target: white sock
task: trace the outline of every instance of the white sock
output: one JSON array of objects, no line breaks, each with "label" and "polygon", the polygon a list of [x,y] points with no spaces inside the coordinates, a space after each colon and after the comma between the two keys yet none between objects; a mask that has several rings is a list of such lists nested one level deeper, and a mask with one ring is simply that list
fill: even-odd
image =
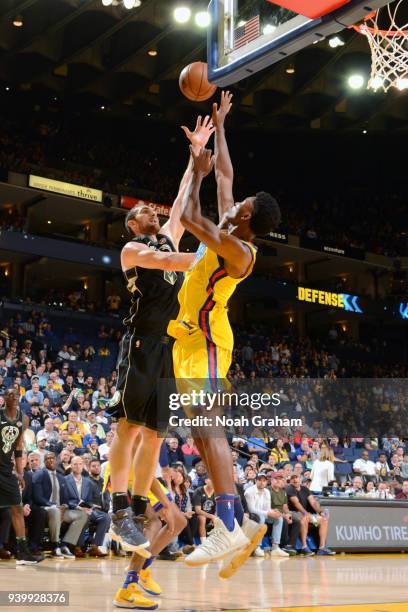
[{"label": "white sock", "polygon": [[204,543],[205,542],[207,538],[205,537],[201,537],[200,540],[201,543]]}]

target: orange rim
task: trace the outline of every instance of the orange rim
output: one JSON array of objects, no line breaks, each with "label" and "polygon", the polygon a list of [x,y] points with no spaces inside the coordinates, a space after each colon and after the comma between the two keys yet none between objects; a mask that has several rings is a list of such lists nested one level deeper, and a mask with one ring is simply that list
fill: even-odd
[{"label": "orange rim", "polygon": [[372,35],[380,34],[384,37],[390,37],[401,36],[408,37],[408,30],[383,30],[376,28],[367,26],[366,23],[368,20],[372,19],[377,15],[377,10],[372,12],[363,18],[363,24],[359,24],[350,26],[353,29],[359,33],[365,35],[365,31],[361,28],[364,25],[366,31],[369,31]]}]

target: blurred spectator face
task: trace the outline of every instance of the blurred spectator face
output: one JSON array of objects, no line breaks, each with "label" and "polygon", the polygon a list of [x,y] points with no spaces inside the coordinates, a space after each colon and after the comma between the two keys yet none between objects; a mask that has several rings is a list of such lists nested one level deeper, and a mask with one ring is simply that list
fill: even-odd
[{"label": "blurred spectator face", "polygon": [[32,389],[34,393],[38,393],[40,389],[39,386],[40,385],[36,382],[35,381],[32,385]]},{"label": "blurred spectator face", "polygon": [[98,445],[96,441],[92,442],[91,441],[90,448],[94,454],[95,453],[96,453],[98,449]]},{"label": "blurred spectator face", "polygon": [[367,450],[363,450],[362,455],[362,459],[366,461],[368,460],[369,456],[369,454]]},{"label": "blurred spectator face", "polygon": [[391,463],[393,466],[394,467],[398,467],[400,460],[397,454],[393,454],[391,457]]},{"label": "blurred spectator face", "polygon": [[408,454],[404,454],[403,458],[403,462],[406,464],[408,464]]},{"label": "blurred spectator face", "polygon": [[296,463],[294,467],[293,471],[296,475],[301,476],[303,471],[303,467],[301,463]]},{"label": "blurred spectator face", "polygon": [[114,434],[112,431],[108,431],[106,434],[106,444],[110,445],[112,442],[114,435]]},{"label": "blurred spectator face", "polygon": [[118,424],[115,420],[114,422],[111,422],[110,427],[110,432],[111,430],[114,434],[116,432]]},{"label": "blurred spectator face", "polygon": [[71,411],[68,416],[68,421],[71,423],[76,423],[78,415],[76,411]]},{"label": "blurred spectator face", "polygon": [[238,455],[237,451],[234,451],[234,449],[231,453],[232,459],[235,464],[238,460]]},{"label": "blurred spectator face", "polygon": [[91,386],[93,383],[93,378],[92,376],[88,376],[85,382],[87,385]]},{"label": "blurred spectator face", "polygon": [[276,465],[277,461],[277,459],[275,455],[271,454],[268,458],[268,464],[273,467]]},{"label": "blurred spectator face", "polygon": [[386,457],[385,453],[382,453],[380,454],[378,459],[381,464],[385,464],[386,462]]},{"label": "blurred spectator face", "polygon": [[90,474],[95,477],[99,477],[101,472],[101,465],[99,461],[93,460],[95,461],[91,461],[89,467]]},{"label": "blurred spectator face", "polygon": [[76,433],[77,429],[77,428],[76,424],[72,423],[68,423],[67,429],[68,433],[69,436]]},{"label": "blurred spectator face", "polygon": [[406,495],[408,495],[408,480],[404,480],[406,481],[403,481],[402,486],[402,492]]},{"label": "blurred spectator face", "polygon": [[[66,384],[71,385],[69,386],[73,385],[73,377],[72,375],[68,375],[66,378]],[[63,367],[63,371],[64,373],[64,369]]]},{"label": "blurred spectator face", "polygon": [[69,453],[72,454],[74,453],[75,445],[75,444],[72,440],[68,440],[67,445],[66,443],[66,448]]},{"label": "blurred spectator face", "polygon": [[72,458],[71,463],[71,469],[74,476],[80,476],[82,472],[84,465],[83,459],[78,456],[76,456]]},{"label": "blurred spectator face", "polygon": [[28,462],[29,468],[33,471],[40,469],[40,464],[41,464],[39,455],[35,453],[30,453],[28,457]]},{"label": "blurred spectator face", "polygon": [[290,483],[297,489],[300,489],[301,485],[300,478],[298,475],[292,475],[290,479]]},{"label": "blurred spectator face", "polygon": [[204,476],[204,475],[206,472],[206,468],[203,462],[198,462],[195,467],[196,472],[198,476]]},{"label": "blurred spectator face", "polygon": [[339,443],[339,438],[337,436],[333,436],[331,442],[333,446],[337,446]]},{"label": "blurred spectator face", "polygon": [[368,493],[374,490],[375,486],[374,488],[374,483],[372,481],[368,481],[366,487],[366,489],[367,493]]},{"label": "blurred spectator face", "polygon": [[91,411],[90,410],[87,414],[87,418],[90,423],[94,423],[96,421],[96,417],[95,412]]},{"label": "blurred spectator face", "polygon": [[399,459],[403,459],[404,453],[404,449],[403,447],[399,447],[396,449],[396,453],[399,458]]},{"label": "blurred spectator face", "polygon": [[44,427],[46,431],[53,431],[54,429],[54,423],[52,419],[47,418],[44,422]]},{"label": "blurred spectator face", "polygon": [[263,490],[267,486],[268,482],[266,477],[262,476],[263,477],[257,477],[256,480],[256,485],[258,489],[259,490]]},{"label": "blurred spectator face", "polygon": [[284,443],[282,438],[278,438],[276,442],[276,446],[280,451],[283,447],[283,445]]},{"label": "blurred spectator face", "polygon": [[60,455],[60,459],[62,463],[69,463],[71,456],[69,452],[65,449],[61,451]]},{"label": "blurred spectator face", "polygon": [[54,453],[47,453],[45,456],[44,460],[44,464],[47,469],[53,471],[56,469],[56,458]]},{"label": "blurred spectator face", "polygon": [[362,489],[363,487],[363,482],[361,477],[359,476],[357,476],[353,478],[353,487],[356,489]]},{"label": "blurred spectator face", "polygon": [[179,443],[177,438],[170,438],[168,442],[168,445],[171,450],[177,450]]},{"label": "blurred spectator face", "polygon": [[283,471],[284,478],[287,480],[292,476],[293,471],[293,467],[291,464],[287,464],[283,467],[282,471]]},{"label": "blurred spectator face", "polygon": [[184,477],[180,470],[173,470],[172,473],[172,479],[174,483],[174,485],[178,486],[182,484],[184,480]]},{"label": "blurred spectator face", "polygon": [[253,480],[255,480],[256,476],[256,471],[252,468],[248,468],[248,469],[246,472],[246,479],[250,481]]}]

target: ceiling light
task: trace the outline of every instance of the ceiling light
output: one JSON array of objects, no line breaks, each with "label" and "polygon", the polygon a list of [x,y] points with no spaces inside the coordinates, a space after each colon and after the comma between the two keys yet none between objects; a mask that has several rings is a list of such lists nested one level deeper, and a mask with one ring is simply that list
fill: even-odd
[{"label": "ceiling light", "polygon": [[101,110],[105,110],[105,106],[103,104],[100,108]]},{"label": "ceiling light", "polygon": [[352,74],[348,79],[348,84],[350,88],[355,90],[360,89],[364,86],[365,80],[363,75],[359,74]]},{"label": "ceiling light", "polygon": [[47,224],[51,224],[52,222],[53,221],[49,220],[48,219]]},{"label": "ceiling light", "polygon": [[112,5],[112,0],[102,0],[102,5],[104,6],[108,6]]},{"label": "ceiling light", "polygon": [[290,75],[294,74],[295,72],[295,66],[293,64],[289,64],[286,69],[286,73]]},{"label": "ceiling light", "polygon": [[152,57],[154,57],[158,55],[158,53],[156,49],[151,49],[148,51],[148,55]]},{"label": "ceiling light", "polygon": [[123,0],[123,4],[126,9],[130,10],[134,8],[135,6],[134,0]]},{"label": "ceiling light", "polygon": [[191,9],[185,6],[180,6],[175,9],[173,15],[176,22],[180,23],[184,23],[188,22],[191,16]]},{"label": "ceiling light", "polygon": [[383,80],[381,77],[377,76],[375,76],[370,82],[370,87],[376,91],[376,90],[380,89],[383,85]]},{"label": "ceiling light", "polygon": [[367,129],[364,129],[363,132],[364,135],[367,134]]},{"label": "ceiling light", "polygon": [[10,91],[10,87],[8,86],[6,86],[5,89],[6,91]]},{"label": "ceiling light", "polygon": [[345,43],[344,42],[340,37],[336,36],[329,39],[329,46],[332,48],[336,48],[342,46],[344,46]]},{"label": "ceiling light", "polygon": [[274,32],[276,30],[276,26],[275,26],[271,24],[267,24],[263,27],[263,31],[262,29],[264,35],[270,34]]},{"label": "ceiling light", "polygon": [[210,16],[208,12],[206,11],[201,11],[197,12],[194,19],[197,26],[203,28],[208,27],[210,23]]},{"label": "ceiling light", "polygon": [[24,22],[23,23],[23,18],[21,15],[17,15],[13,20],[13,26],[18,27],[18,28],[22,27]]},{"label": "ceiling light", "polygon": [[396,82],[396,86],[400,91],[404,90],[408,88],[408,78],[398,78]]}]

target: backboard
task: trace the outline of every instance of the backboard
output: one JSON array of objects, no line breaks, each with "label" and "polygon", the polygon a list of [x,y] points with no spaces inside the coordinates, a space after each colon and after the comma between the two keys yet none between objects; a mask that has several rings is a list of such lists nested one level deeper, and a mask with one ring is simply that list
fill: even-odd
[{"label": "backboard", "polygon": [[273,3],[269,0],[211,0],[209,7],[211,18],[211,25],[208,32],[208,56],[209,80],[220,86],[226,86],[237,82],[328,36],[356,23],[373,11],[387,4],[387,0],[277,0]]}]

